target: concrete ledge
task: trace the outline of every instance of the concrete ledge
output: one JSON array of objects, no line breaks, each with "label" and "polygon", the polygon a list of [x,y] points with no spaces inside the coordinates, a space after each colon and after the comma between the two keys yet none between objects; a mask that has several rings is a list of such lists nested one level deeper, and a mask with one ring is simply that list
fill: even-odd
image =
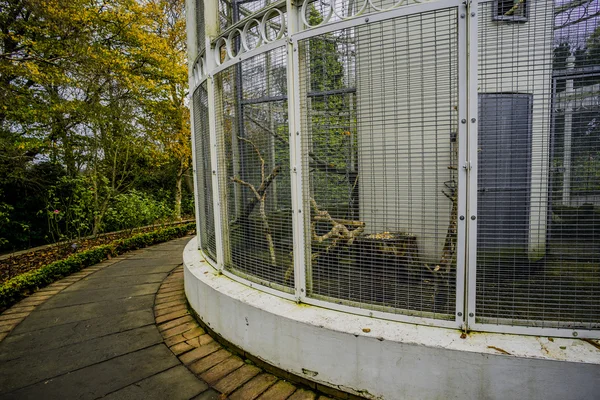
[{"label": "concrete ledge", "polygon": [[390,399],[524,399],[591,399],[600,394],[600,350],[584,340],[500,334],[474,333],[461,340],[459,331],[382,320],[299,304],[268,294],[241,284],[221,274],[204,261],[197,248],[196,239],[191,239],[184,252],[185,292],[191,307],[213,331],[250,354],[285,371],[340,390],[371,398]]}]

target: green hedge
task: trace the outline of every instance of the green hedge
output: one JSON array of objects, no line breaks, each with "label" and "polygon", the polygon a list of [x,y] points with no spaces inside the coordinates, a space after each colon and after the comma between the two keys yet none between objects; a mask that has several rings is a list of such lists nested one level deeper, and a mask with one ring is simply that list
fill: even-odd
[{"label": "green hedge", "polygon": [[57,261],[30,272],[24,273],[9,280],[0,285],[0,310],[10,307],[26,295],[55,281],[87,267],[98,263],[106,259],[110,256],[115,256],[133,250],[142,248],[184,236],[195,229],[195,223],[188,224],[156,230],[151,232],[138,234],[126,239],[120,239],[106,245],[99,246],[74,254],[63,260]]}]

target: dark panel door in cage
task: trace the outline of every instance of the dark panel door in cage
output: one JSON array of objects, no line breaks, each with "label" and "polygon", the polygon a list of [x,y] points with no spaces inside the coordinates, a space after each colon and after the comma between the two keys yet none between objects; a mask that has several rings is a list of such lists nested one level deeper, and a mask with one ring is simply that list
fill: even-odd
[{"label": "dark panel door in cage", "polygon": [[528,94],[479,94],[478,164],[479,171],[478,180],[478,212],[480,220],[486,222],[478,226],[478,246],[480,250],[505,248],[510,249],[527,249],[529,234],[531,155],[531,114],[532,96]]}]

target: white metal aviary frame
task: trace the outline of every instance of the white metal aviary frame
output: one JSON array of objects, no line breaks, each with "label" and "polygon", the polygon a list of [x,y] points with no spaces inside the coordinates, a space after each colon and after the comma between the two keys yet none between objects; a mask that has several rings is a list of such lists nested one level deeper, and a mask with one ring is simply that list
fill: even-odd
[{"label": "white metal aviary frame", "polygon": [[[586,289],[589,303],[600,307],[600,259],[572,262],[556,249],[569,242],[548,233],[555,224],[550,215],[559,211],[552,201],[551,165],[557,165],[562,154],[551,144],[563,139],[552,126],[565,123],[556,119],[551,94],[553,36],[540,34],[554,28],[544,25],[544,16],[555,15],[553,0],[527,1],[527,9],[519,10],[520,1],[505,9],[502,2],[445,0],[417,3],[367,0],[351,5],[338,1],[297,3],[289,0],[269,3],[219,31],[219,8],[216,1],[204,1],[205,47],[190,66],[190,93],[205,83],[208,94],[208,127],[193,121],[194,134],[206,128],[210,134],[212,195],[215,227],[216,259],[205,258],[220,272],[247,285],[290,300],[377,318],[458,329],[588,338],[600,338],[600,318],[594,313],[582,322],[564,313],[579,306],[571,303]],[[262,246],[281,262],[282,276],[231,270],[232,230],[240,229],[239,237],[255,241],[247,256],[260,262],[262,256],[255,248]],[[270,87],[245,103],[266,123],[248,128],[243,107],[233,110],[259,75],[275,81],[284,65],[284,94],[270,96]],[[251,204],[252,223],[233,228],[228,214],[234,203]],[[239,76],[243,66],[257,59],[267,59],[285,48],[285,63],[256,67],[256,76]],[[239,99],[225,105],[223,86],[215,83],[229,70],[239,78],[231,84]],[[510,58],[501,48],[480,48],[491,43],[491,31],[482,31],[482,23],[512,47],[517,37],[523,49],[512,48]],[[320,157],[320,148],[333,142],[349,155],[346,160]],[[238,182],[251,182],[263,201],[240,195],[232,182],[235,174]],[[505,146],[513,158],[488,160],[480,155],[494,146]],[[346,189],[361,202],[334,212],[334,203]],[[238,161],[225,152],[231,141],[240,141],[246,148]],[[585,276],[572,287],[555,283],[557,274],[571,283],[569,272]],[[265,178],[279,160],[285,160],[285,176]],[[527,231],[524,248],[507,244],[506,236],[516,236]],[[273,103],[287,114],[284,121],[268,115]],[[451,67],[431,68],[437,57],[447,57]],[[290,209],[278,209],[273,203],[289,195]],[[291,223],[292,236],[287,244],[279,229]],[[522,46],[527,35],[536,35],[539,47]],[[523,186],[488,188],[499,182],[524,182]],[[506,116],[530,108],[529,117],[507,119]],[[560,208],[561,215],[581,213],[577,207]],[[522,175],[506,166],[512,163],[530,171]],[[489,137],[507,137],[503,143],[490,145]],[[451,51],[439,43],[446,34]],[[335,173],[340,186],[328,186]],[[195,176],[196,199],[202,188]],[[499,114],[490,117],[488,110],[495,107]],[[372,205],[369,189],[379,201]],[[541,10],[550,4],[552,10],[547,15]],[[522,81],[533,82],[529,87],[518,86]],[[216,117],[226,111],[234,118]],[[389,103],[399,109],[390,115]],[[550,67],[535,70],[534,63]],[[438,185],[443,189],[429,190],[427,186]],[[503,12],[502,19],[488,13]],[[555,303],[562,311],[552,314]],[[335,133],[349,137],[331,139]],[[196,208],[199,221],[204,210]],[[497,225],[498,235],[489,232]],[[449,72],[438,77],[436,71]]]}]

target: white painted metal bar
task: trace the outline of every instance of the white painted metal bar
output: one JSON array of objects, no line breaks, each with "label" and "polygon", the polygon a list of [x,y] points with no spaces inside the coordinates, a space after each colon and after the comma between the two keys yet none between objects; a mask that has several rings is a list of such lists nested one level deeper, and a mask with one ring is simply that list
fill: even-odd
[{"label": "white painted metal bar", "polygon": [[[600,333],[598,330],[594,330],[566,328],[548,328],[531,326],[511,325],[510,324],[515,322],[507,321],[504,323],[495,324],[479,323],[474,323],[470,328],[474,331],[482,331],[498,333],[552,337],[569,337],[585,339],[596,339],[600,338]],[[531,321],[532,324],[538,323],[539,325],[540,321]]]},{"label": "white painted metal bar", "polygon": [[467,316],[466,321],[468,330],[475,323],[476,301],[476,267],[477,245],[477,195],[478,127],[478,10],[478,1],[467,2],[469,6],[466,11],[466,18],[468,22],[468,114],[467,118],[468,134],[468,142],[467,167],[468,171],[467,202],[467,212],[466,216],[467,226],[467,245],[466,252],[467,278]]},{"label": "white painted metal bar", "polygon": [[[219,65],[215,63],[215,67],[210,70],[209,74],[214,75],[240,62],[256,56],[267,52],[279,47],[285,46],[288,40],[284,39],[280,39],[275,41],[265,44],[255,49],[242,53],[234,58],[226,61]],[[214,51],[211,51],[211,59],[215,60],[214,59]]]},{"label": "white painted metal bar", "polygon": [[210,43],[218,37],[219,31],[219,21],[218,0],[204,0],[205,30],[207,42],[205,47],[207,50],[211,48]]},{"label": "white painted metal bar", "polygon": [[[218,174],[218,149],[216,133],[216,106],[215,102],[216,98],[214,78],[212,74],[210,74],[207,83],[209,126],[211,157],[214,219],[217,266],[219,270],[223,270],[224,260],[224,245],[223,240],[220,186]],[[218,30],[218,0],[205,0],[206,53],[206,62],[207,70],[212,70],[216,65],[211,48],[211,38],[215,37]]]},{"label": "white painted metal bar", "polygon": [[186,32],[187,53],[188,59],[188,71],[191,72],[196,63],[196,61],[199,55],[197,42],[198,41],[196,29],[198,22],[196,16],[196,0],[186,0],[185,4]]},{"label": "white painted metal bar", "polygon": [[[188,94],[190,113],[190,123],[192,155],[192,169],[194,197],[194,206],[195,218],[197,230],[196,234],[197,238],[198,249],[202,249],[201,240],[201,236],[199,231],[200,227],[200,222],[199,203],[200,201],[198,183],[197,158],[195,127],[193,93],[196,87],[194,73],[195,62],[188,59],[188,84],[189,90]],[[186,3],[186,22],[187,46],[189,50],[190,48],[197,49],[195,28],[197,23],[195,8],[196,6],[195,1],[187,0]],[[188,58],[195,58],[193,53],[188,51]]]},{"label": "white painted metal bar", "polygon": [[[564,168],[563,181],[563,192],[562,201],[564,206],[571,206],[571,186],[572,164],[572,139],[573,117],[574,105],[577,103],[571,98],[575,92],[573,79],[567,79],[566,82],[564,96],[566,100],[564,103],[564,137],[563,142],[564,150],[564,159],[563,164]],[[575,57],[571,55],[567,59],[567,71],[573,70],[575,66]]]},{"label": "white painted metal bar", "polygon": [[198,249],[202,249],[202,241],[201,236],[199,231],[200,227],[200,206],[199,204],[200,200],[198,182],[197,157],[195,132],[194,112],[193,95],[191,91],[189,94],[190,116],[191,114],[190,123],[191,134],[192,156],[192,168],[193,178],[194,200],[194,206],[195,218],[197,230],[196,234],[197,238]]},{"label": "white painted metal bar", "polygon": [[[217,264],[220,271],[224,266],[224,248],[222,222],[220,186],[218,171],[218,147],[216,133],[216,121],[214,117],[209,119],[210,140],[211,154],[212,179],[215,234]],[[216,96],[214,78],[211,76],[208,80],[207,90],[208,96],[208,111],[211,116],[216,115],[215,96]]]},{"label": "white painted metal bar", "polygon": [[384,11],[337,22],[331,23],[305,30],[294,35],[294,40],[300,40],[347,28],[349,28],[370,23],[384,21],[395,18],[404,16],[413,15],[419,13],[455,7],[462,2],[456,0],[440,0],[429,2],[404,6],[390,11]]},{"label": "white painted metal bar", "polygon": [[216,270],[220,270],[219,269],[215,261],[210,258],[204,251],[200,249],[199,251],[203,258],[210,266]]},{"label": "white painted metal bar", "polygon": [[468,138],[467,122],[468,118],[468,95],[467,91],[468,81],[467,67],[468,51],[467,7],[462,3],[458,8],[458,108],[458,117],[457,136],[458,148],[457,173],[458,177],[457,196],[458,206],[456,256],[456,308],[455,321],[460,328],[464,328],[464,319],[466,314],[465,303],[466,258],[467,240],[466,232],[467,228],[467,206],[466,197],[467,191],[468,169],[463,167],[468,166],[467,160]]},{"label": "white painted metal bar", "polygon": [[190,92],[194,92],[196,88],[202,84],[202,83],[207,77],[205,65],[205,55],[203,52],[197,59],[190,67],[190,71],[191,75],[189,86]]},{"label": "white painted metal bar", "polygon": [[[300,92],[298,45],[297,41],[287,40],[287,68],[288,114],[290,161],[292,208],[293,242],[294,253],[293,257],[295,297],[297,301],[302,301],[306,296],[305,231],[303,209],[302,172],[303,168],[302,158]],[[298,9],[291,0],[287,0],[288,18],[288,36],[299,31],[299,21]]]},{"label": "white painted metal bar", "polygon": [[[442,319],[422,317],[411,315],[409,310],[382,311],[378,310],[384,308],[373,305],[371,309],[363,308],[356,306],[346,305],[337,303],[335,298],[330,301],[312,297],[305,297],[303,301],[304,303],[330,309],[358,315],[366,316],[394,321],[423,325],[457,329],[455,320],[442,320]],[[407,313],[405,314],[399,314],[404,311]]]},{"label": "white painted metal bar", "polygon": [[253,20],[261,19],[264,15],[270,12],[275,9],[283,9],[287,2],[286,0],[281,0],[269,4],[263,8],[256,12],[250,15],[244,16],[244,18],[228,27],[224,31],[220,32],[219,37],[214,39],[222,38],[226,38],[233,32],[244,27],[247,23]]},{"label": "white painted metal bar", "polygon": [[[292,301],[297,302],[295,294],[290,293],[285,291],[284,287],[281,287],[281,289],[270,287],[252,280],[247,279],[242,276],[243,272],[236,270],[235,273],[231,271],[223,268],[220,272],[224,275],[233,280],[255,289]],[[289,291],[289,287],[287,290]],[[256,279],[255,277],[252,278]]]},{"label": "white painted metal bar", "polygon": [[200,63],[200,58],[204,56],[206,49],[203,49],[202,51],[198,53],[194,59],[193,65],[196,65],[199,61]]}]

